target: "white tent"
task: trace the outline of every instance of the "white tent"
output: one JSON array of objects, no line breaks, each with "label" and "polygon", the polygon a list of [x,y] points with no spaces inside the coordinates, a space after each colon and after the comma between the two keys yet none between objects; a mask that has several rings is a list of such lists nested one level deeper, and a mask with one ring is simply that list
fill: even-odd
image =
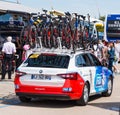
[{"label": "white tent", "polygon": [[21,4],[10,2],[0,1],[0,12],[12,11],[21,12],[29,13],[29,14],[33,13],[37,13],[38,11],[35,9],[33,9],[29,7],[27,7]]}]

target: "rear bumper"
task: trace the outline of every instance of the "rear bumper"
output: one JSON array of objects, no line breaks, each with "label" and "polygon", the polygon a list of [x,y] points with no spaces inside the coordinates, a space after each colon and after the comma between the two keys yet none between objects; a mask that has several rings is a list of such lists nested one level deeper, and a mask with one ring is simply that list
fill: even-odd
[{"label": "rear bumper", "polygon": [[46,86],[32,85],[32,83],[31,81],[31,85],[29,85],[21,84],[21,83],[18,78],[17,76],[14,82],[15,86],[15,91],[17,96],[31,97],[35,98],[35,97],[47,99],[65,100],[76,100],[81,98],[83,90],[84,84],[85,83],[79,84],[82,83],[78,80],[66,80],[63,86],[57,87],[50,86]]},{"label": "rear bumper", "polygon": [[69,96],[64,94],[56,94],[58,95],[52,94],[36,94],[28,93],[16,92],[16,95],[19,96],[23,96],[33,98],[47,99],[52,100],[71,100]]}]

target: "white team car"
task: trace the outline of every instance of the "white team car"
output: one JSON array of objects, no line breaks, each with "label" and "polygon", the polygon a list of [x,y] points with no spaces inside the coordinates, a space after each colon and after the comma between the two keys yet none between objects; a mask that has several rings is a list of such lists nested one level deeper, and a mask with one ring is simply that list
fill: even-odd
[{"label": "white team car", "polygon": [[37,51],[31,54],[17,69],[14,83],[15,85],[15,90],[16,94],[22,102],[28,102],[32,100],[30,99],[37,97],[47,99],[69,100],[74,100],[76,101],[78,105],[85,105],[87,104],[89,100],[89,96],[94,95],[100,93],[105,96],[110,96],[112,92],[113,86],[113,75],[111,71],[106,67],[104,67],[98,59],[98,58],[88,51],[76,51],[76,53],[59,51],[47,51],[43,50],[45,51]]}]

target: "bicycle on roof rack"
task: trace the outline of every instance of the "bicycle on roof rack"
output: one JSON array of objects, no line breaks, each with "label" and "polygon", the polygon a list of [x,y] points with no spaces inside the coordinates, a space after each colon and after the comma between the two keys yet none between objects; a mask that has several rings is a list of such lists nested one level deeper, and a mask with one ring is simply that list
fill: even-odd
[{"label": "bicycle on roof rack", "polygon": [[[36,34],[35,38],[35,42],[37,45],[37,47],[45,48],[49,48],[50,49],[55,48],[55,49],[60,47],[62,49],[68,49],[73,51],[74,52],[79,49],[84,49],[84,50],[89,48],[94,41],[94,38],[89,38],[89,31],[90,19],[87,20],[89,21],[86,21],[86,16],[82,15],[80,15],[77,13],[73,13],[65,12],[65,13],[64,17],[63,15],[54,16],[53,12],[48,12],[47,10],[43,9],[43,13],[41,15],[40,13],[38,14],[36,19],[33,23],[33,26],[34,24]],[[74,14],[74,18],[73,16]],[[91,17],[87,17],[89,18]],[[29,35],[28,36],[29,38]]]},{"label": "bicycle on roof rack", "polygon": [[32,49],[33,48],[34,48],[36,44],[36,40],[38,36],[37,29],[36,31],[36,26],[32,24],[27,24],[29,25],[23,26],[25,27],[21,30],[20,37],[21,40],[23,45],[26,45],[24,44],[29,43]]},{"label": "bicycle on roof rack", "polygon": [[39,30],[38,34],[41,38],[41,40],[43,47],[48,48],[53,48],[51,47],[57,48],[58,47],[57,43],[57,39],[56,39],[58,36],[57,32],[57,28],[56,24],[55,19],[52,14],[47,14],[47,10],[43,10],[44,13],[39,16],[40,20],[41,20],[43,21],[39,24],[38,28],[39,26],[38,30]]}]

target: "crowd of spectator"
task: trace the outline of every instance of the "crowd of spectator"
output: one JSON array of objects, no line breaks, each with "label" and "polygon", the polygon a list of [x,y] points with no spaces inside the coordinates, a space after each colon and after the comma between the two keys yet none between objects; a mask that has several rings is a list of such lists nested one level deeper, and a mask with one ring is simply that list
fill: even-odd
[{"label": "crowd of spectator", "polygon": [[107,42],[104,40],[99,40],[98,43],[94,44],[93,47],[93,48],[92,52],[97,56],[95,57],[98,57],[100,61],[101,61],[103,65],[107,66],[112,72],[120,73],[120,72],[117,65],[118,65],[119,62],[120,64],[120,41],[118,40],[117,39],[114,43],[113,41],[111,42]]}]

